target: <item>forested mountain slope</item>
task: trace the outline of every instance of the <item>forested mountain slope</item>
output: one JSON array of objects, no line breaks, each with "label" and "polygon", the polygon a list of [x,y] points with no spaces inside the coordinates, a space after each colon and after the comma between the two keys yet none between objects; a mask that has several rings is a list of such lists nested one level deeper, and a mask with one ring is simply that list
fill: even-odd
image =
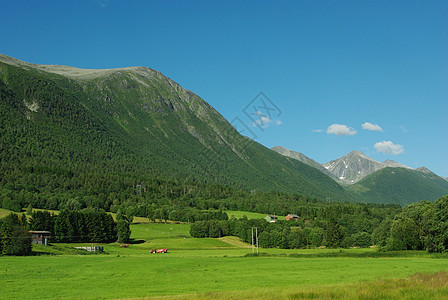
[{"label": "forested mountain slope", "polygon": [[0,54],[0,153],[1,167],[0,198],[4,207],[16,203],[23,205],[34,199],[40,206],[55,207],[71,199],[81,199],[84,204],[100,202],[100,206],[107,209],[114,203],[120,203],[135,194],[156,192],[164,189],[176,189],[181,197],[200,186],[211,195],[225,186],[235,189],[249,190],[294,192],[302,195],[320,198],[331,197],[335,200],[350,200],[350,195],[334,181],[319,171],[296,160],[284,157],[241,135],[215,110],[198,96],[182,87],[159,72],[145,67],[140,67],[106,70],[86,70],[63,66],[47,66],[28,64]]},{"label": "forested mountain slope", "polygon": [[425,172],[418,169],[413,170],[402,168],[393,168],[387,167],[373,173],[347,188],[356,194],[359,201],[375,203],[393,203],[403,205],[418,202],[422,200],[429,200],[433,201],[440,197],[448,194],[448,182],[425,168]]},{"label": "forested mountain slope", "polygon": [[281,146],[275,146],[270,149],[284,156],[296,159],[306,164],[319,170],[328,176],[335,180],[339,179],[336,177],[320,164],[314,160],[299,152],[293,151]]}]

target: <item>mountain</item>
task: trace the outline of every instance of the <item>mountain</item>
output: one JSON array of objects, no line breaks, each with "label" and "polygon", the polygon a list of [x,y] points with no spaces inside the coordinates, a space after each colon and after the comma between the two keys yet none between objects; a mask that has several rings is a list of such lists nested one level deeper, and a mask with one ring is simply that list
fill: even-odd
[{"label": "mountain", "polygon": [[379,162],[367,156],[363,153],[359,151],[353,151],[348,154],[340,158],[323,164],[324,167],[332,174],[342,182],[348,184],[352,184],[357,182],[368,175],[373,173],[383,168],[390,167],[399,167],[408,169],[412,169],[395,161],[387,160],[384,162]]},{"label": "mountain", "polygon": [[333,178],[337,181],[346,184],[346,190],[353,194],[355,201],[369,203],[375,203],[398,204],[405,205],[420,201],[424,199],[429,200],[434,200],[444,195],[448,194],[448,181],[445,179],[435,174],[425,167],[422,167],[415,170],[392,160],[387,160],[383,162],[379,162],[370,158],[359,151],[353,151],[341,158],[334,160],[322,165],[300,153],[285,148],[280,146],[276,146],[271,149],[285,156],[299,160],[317,169]]},{"label": "mountain", "polygon": [[347,187],[347,190],[352,192],[357,196],[357,200],[362,202],[377,203],[394,203],[404,205],[409,204],[423,200],[434,200],[448,194],[448,182],[435,174],[426,168],[420,168],[416,170],[405,168],[392,168],[388,167],[377,171],[367,176],[358,182]]},{"label": "mountain", "polygon": [[325,168],[342,182],[349,184],[351,184],[358,181],[364,177],[382,168],[381,163],[374,160],[368,157],[359,151],[353,151],[348,154],[340,158],[323,164]]},{"label": "mountain", "polygon": [[408,169],[412,169],[412,168],[397,162],[391,160],[387,160],[383,162],[380,164],[384,167],[398,167]]},{"label": "mountain", "polygon": [[275,146],[270,149],[284,156],[292,158],[300,161],[310,166],[319,170],[335,180],[339,180],[338,179],[324,167],[319,163],[303,154],[299,152],[293,151],[281,146]]},{"label": "mountain", "polygon": [[420,167],[414,170],[416,170],[416,171],[429,175],[431,175],[438,176],[435,174],[427,168],[425,167]]},{"label": "mountain", "polygon": [[[209,190],[223,189],[227,187],[238,189],[267,191],[274,190],[320,198],[330,197],[335,200],[346,201],[351,197],[341,186],[321,172],[297,160],[285,157],[241,135],[210,105],[194,93],[185,89],[156,70],[144,67],[135,67],[101,70],[88,70],[65,66],[31,64],[0,54],[0,171],[2,178],[0,185],[0,199],[3,203],[18,200],[28,203],[29,199],[58,207],[60,203],[77,197],[88,204],[89,197],[99,197],[106,209],[113,204],[127,201],[136,185],[143,183],[145,190],[165,189],[167,194],[179,193],[184,198],[191,185],[206,184]],[[176,192],[163,183],[168,180],[176,183],[183,191]]]},{"label": "mountain", "polygon": [[322,164],[319,163],[301,153],[290,150],[281,146],[277,146],[270,149],[287,157],[293,158],[317,169],[332,178],[336,181],[343,184],[353,184],[366,176],[383,168],[390,167],[397,167],[411,169],[411,168],[397,162],[391,160],[387,160],[383,162],[379,162],[367,156],[363,153],[359,151],[353,151],[346,155],[338,159]]}]

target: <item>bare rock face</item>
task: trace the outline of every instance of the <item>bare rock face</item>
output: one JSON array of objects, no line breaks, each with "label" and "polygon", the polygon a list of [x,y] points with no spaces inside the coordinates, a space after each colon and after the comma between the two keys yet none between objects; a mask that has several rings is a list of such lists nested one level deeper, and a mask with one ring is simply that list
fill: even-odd
[{"label": "bare rock face", "polygon": [[387,167],[396,168],[402,168],[406,169],[413,170],[412,168],[392,160],[387,160],[383,162],[379,162],[367,156],[363,153],[359,151],[353,151],[345,156],[322,165],[342,182],[348,184],[353,184],[357,182],[367,176],[377,171]]},{"label": "bare rock face", "polygon": [[355,183],[368,175],[385,167],[382,163],[372,159],[359,151],[353,151],[348,154],[338,159],[328,162],[323,165],[327,170],[335,176],[342,182],[347,184],[351,184]]}]

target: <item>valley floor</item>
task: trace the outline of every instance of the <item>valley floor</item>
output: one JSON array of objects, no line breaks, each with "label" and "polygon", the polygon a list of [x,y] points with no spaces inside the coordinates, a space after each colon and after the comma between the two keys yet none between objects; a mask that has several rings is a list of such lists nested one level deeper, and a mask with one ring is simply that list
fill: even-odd
[{"label": "valley floor", "polygon": [[[188,224],[165,224],[143,223],[132,226],[134,244],[122,249],[118,244],[105,244],[105,254],[87,254],[69,249],[82,244],[55,244],[51,246],[36,246],[32,249],[39,254],[45,252],[59,255],[40,255],[25,257],[0,257],[0,299],[77,298],[102,298],[106,299],[163,297],[185,299],[234,299],[255,298],[259,299],[276,298],[292,299],[313,298],[395,298],[410,297],[422,299],[432,295],[436,298],[448,298],[448,258],[444,256],[434,256],[421,252],[408,252],[387,257],[373,257],[378,253],[376,249],[306,249],[302,250],[260,249],[266,256],[248,256],[252,251],[251,246],[241,242],[235,236],[218,239],[202,239],[190,238]],[[168,248],[168,254],[149,254],[151,248]]]}]

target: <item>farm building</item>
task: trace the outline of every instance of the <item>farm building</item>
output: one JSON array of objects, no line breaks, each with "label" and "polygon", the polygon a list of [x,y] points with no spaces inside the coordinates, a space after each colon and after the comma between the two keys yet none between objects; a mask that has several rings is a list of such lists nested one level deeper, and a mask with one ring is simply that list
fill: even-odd
[{"label": "farm building", "polygon": [[48,245],[48,241],[50,237],[51,233],[50,231],[29,231],[30,234],[31,232],[32,242],[32,243],[37,244]]},{"label": "farm building", "polygon": [[278,218],[277,216],[273,215],[267,215],[264,219],[269,222],[272,223],[276,222]]},{"label": "farm building", "polygon": [[298,220],[299,218],[299,216],[295,214],[288,214],[285,218],[287,221],[292,220]]}]

